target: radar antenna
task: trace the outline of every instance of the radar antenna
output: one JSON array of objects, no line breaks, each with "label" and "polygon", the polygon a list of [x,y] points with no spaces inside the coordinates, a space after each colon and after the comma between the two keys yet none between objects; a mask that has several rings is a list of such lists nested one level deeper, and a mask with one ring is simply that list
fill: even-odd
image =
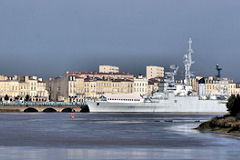
[{"label": "radar antenna", "polygon": [[216,76],[218,78],[222,77],[221,76],[221,72],[222,68],[220,67],[219,66],[217,63],[216,68],[216,69],[218,73]]},{"label": "radar antenna", "polygon": [[195,63],[194,62],[192,59],[192,55],[194,52],[192,48],[192,41],[190,37],[188,43],[189,44],[188,53],[184,55],[184,59],[183,63],[184,61],[185,71],[185,75],[184,84],[189,86],[190,84],[191,86],[191,81],[190,79],[192,75],[191,70],[191,65]]},{"label": "radar antenna", "polygon": [[167,78],[166,79],[166,80],[170,85],[174,86],[175,80],[175,75],[176,75],[179,68],[177,65],[171,65],[170,68],[172,71],[173,72],[165,72]]}]

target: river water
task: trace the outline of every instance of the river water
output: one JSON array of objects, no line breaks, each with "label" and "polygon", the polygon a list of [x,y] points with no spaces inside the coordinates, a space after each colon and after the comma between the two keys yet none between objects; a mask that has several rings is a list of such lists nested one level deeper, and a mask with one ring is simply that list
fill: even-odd
[{"label": "river water", "polygon": [[206,120],[210,119],[217,115],[203,114],[168,114],[164,113],[158,114],[119,114],[85,113],[75,113],[75,119],[71,120],[71,113],[0,113],[0,160],[60,160],[67,159],[71,160],[84,159],[112,159],[116,160],[123,159],[134,159],[138,160],[147,159],[173,159],[180,160],[203,159],[207,160],[212,159],[224,160],[231,159],[238,159],[240,151],[240,139],[236,137],[212,133],[202,133],[193,129]]}]

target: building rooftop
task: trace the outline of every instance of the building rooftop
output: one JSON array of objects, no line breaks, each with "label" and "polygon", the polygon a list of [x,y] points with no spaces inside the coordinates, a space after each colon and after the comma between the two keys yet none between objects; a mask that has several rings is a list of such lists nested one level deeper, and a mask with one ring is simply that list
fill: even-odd
[{"label": "building rooftop", "polygon": [[87,77],[89,78],[85,78],[84,80],[85,82],[96,81],[105,81],[120,82],[134,82],[132,80],[126,79],[108,79],[95,77],[93,78]]},{"label": "building rooftop", "polygon": [[66,72],[67,75],[85,75],[83,74],[88,75],[133,75],[127,72],[123,72],[113,73],[114,72],[109,73],[97,72]]}]

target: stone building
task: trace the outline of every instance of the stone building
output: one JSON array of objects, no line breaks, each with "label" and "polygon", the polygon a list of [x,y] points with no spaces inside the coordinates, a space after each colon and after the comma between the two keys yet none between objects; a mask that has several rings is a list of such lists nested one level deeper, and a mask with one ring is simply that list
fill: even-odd
[{"label": "stone building", "polygon": [[99,65],[99,72],[102,73],[119,73],[119,67],[115,66],[107,65]]},{"label": "stone building", "polygon": [[143,75],[140,75],[134,78],[133,93],[135,93],[139,95],[143,95],[148,94],[148,80],[147,78],[142,76]]},{"label": "stone building", "polygon": [[190,81],[192,88],[193,91],[198,93],[198,88],[199,80],[203,78],[204,77],[198,76],[194,78],[189,79],[191,80]]},{"label": "stone building", "polygon": [[148,80],[148,95],[151,96],[152,96],[153,92],[157,92],[159,89],[159,83],[164,80],[161,78],[152,78]]},{"label": "stone building", "polygon": [[83,102],[84,100],[84,78],[72,74],[66,73],[63,76],[54,78],[50,78],[47,83],[47,87],[50,94],[50,97],[51,101],[73,102]]},{"label": "stone building", "polygon": [[201,95],[205,94],[206,96],[210,95],[214,95],[223,94],[223,93],[229,96],[233,94],[240,94],[240,90],[237,84],[232,81],[234,80],[230,80],[227,78],[214,78],[211,76],[210,76],[206,78],[201,78],[203,79],[199,80],[199,87],[201,86],[201,90],[200,87],[199,89],[201,93],[200,95]]},{"label": "stone building", "polygon": [[146,66],[146,75],[147,79],[155,78],[158,77],[163,78],[164,76],[164,67],[158,66]]},{"label": "stone building", "polygon": [[110,93],[114,94],[123,93],[132,93],[132,89],[133,77],[131,74],[125,73],[118,73],[114,74],[110,73],[86,72],[66,72],[63,76],[55,78],[49,79],[48,84],[48,88],[50,95],[52,101],[78,102],[82,102],[86,99],[93,99],[98,98],[105,93]]},{"label": "stone building", "polygon": [[6,98],[4,97],[8,97],[9,100],[6,101],[15,101],[22,100],[22,101],[26,100],[36,102],[43,102],[48,101],[49,96],[48,92],[46,88],[46,82],[41,79],[43,78],[37,78],[37,76],[25,76],[23,77],[15,75],[13,76],[9,76],[1,75],[0,78],[0,94],[1,100],[5,100]]},{"label": "stone building", "polygon": [[128,79],[109,79],[91,78],[86,78],[85,80],[84,78],[85,88],[85,93],[86,99],[95,99],[100,97],[100,96],[108,93],[113,94],[121,94],[132,93],[133,89],[133,81]]}]

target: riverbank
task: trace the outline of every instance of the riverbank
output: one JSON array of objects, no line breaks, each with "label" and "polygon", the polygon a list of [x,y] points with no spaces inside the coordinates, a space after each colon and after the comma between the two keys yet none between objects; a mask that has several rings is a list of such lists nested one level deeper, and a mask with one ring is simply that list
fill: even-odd
[{"label": "riverbank", "polygon": [[240,119],[237,115],[235,118],[235,116],[225,115],[226,116],[218,117],[214,117],[214,118],[199,125],[196,129],[200,131],[207,131],[219,133],[227,134],[231,135],[240,136]]}]

